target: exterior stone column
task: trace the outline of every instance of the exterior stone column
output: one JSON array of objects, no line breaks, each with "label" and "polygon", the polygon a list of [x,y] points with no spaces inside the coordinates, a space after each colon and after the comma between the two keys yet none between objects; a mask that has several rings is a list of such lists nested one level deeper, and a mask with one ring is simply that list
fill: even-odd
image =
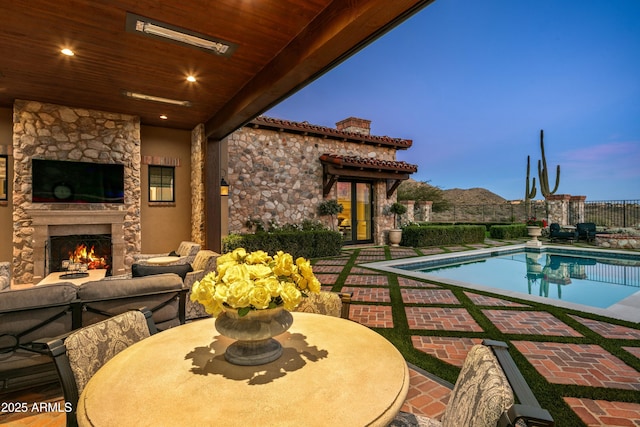
[{"label": "exterior stone column", "polygon": [[433,202],[431,201],[415,201],[415,221],[422,221],[427,222],[431,221],[432,206]]},{"label": "exterior stone column", "polygon": [[400,220],[401,223],[412,222],[414,222],[415,213],[414,210],[415,205],[415,201],[411,200],[405,200],[398,202],[403,205],[407,208],[407,212],[402,216],[405,221]]},{"label": "exterior stone column", "polygon": [[586,196],[571,196],[569,202],[570,206],[569,213],[569,224],[573,225],[585,222],[585,204]]},{"label": "exterior stone column", "polygon": [[548,223],[557,223],[560,225],[570,225],[568,216],[569,210],[569,201],[571,196],[567,194],[562,195],[551,195],[546,198],[546,202],[548,210],[548,215],[547,219]]}]

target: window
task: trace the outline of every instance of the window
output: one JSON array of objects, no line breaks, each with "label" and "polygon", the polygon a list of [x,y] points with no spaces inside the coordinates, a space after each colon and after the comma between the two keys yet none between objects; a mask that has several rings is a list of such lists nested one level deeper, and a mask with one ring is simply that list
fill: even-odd
[{"label": "window", "polygon": [[149,202],[174,202],[174,182],[175,168],[166,166],[153,166],[149,165]]}]

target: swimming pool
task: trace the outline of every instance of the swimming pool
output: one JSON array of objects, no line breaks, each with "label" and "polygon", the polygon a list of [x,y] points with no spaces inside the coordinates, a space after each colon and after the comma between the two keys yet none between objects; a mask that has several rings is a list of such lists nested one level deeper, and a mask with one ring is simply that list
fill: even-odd
[{"label": "swimming pool", "polygon": [[362,266],[404,275],[512,296],[634,321],[640,321],[640,254],[621,251],[601,251],[589,249],[574,250],[563,247],[526,248],[523,244],[514,247],[485,249],[451,254],[370,263]]}]

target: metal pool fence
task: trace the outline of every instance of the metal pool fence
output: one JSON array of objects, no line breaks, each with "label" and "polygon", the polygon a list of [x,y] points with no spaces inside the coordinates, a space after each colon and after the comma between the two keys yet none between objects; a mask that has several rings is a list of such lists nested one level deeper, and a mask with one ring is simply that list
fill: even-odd
[{"label": "metal pool fence", "polygon": [[[517,204],[504,203],[500,204],[454,205],[447,211],[431,213],[431,222],[483,223],[496,222],[510,223],[515,222],[523,222],[527,217],[526,207],[523,203]],[[612,201],[585,201],[584,208],[584,222],[594,222],[597,226],[616,227],[629,227],[640,226],[640,200],[616,200]],[[544,201],[533,201],[531,208],[531,217],[546,218],[546,207]],[[570,218],[575,216],[569,213]]]}]

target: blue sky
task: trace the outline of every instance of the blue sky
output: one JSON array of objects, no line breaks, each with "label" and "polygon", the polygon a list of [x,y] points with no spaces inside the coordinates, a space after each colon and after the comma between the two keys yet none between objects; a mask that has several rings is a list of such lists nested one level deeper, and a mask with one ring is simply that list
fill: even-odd
[{"label": "blue sky", "polygon": [[264,114],[272,117],[332,127],[340,120],[352,116],[371,120],[372,134],[412,139],[414,144],[408,151],[398,151],[398,159],[419,165],[413,178],[445,189],[483,187],[507,199],[522,199],[524,195],[527,154],[532,158],[532,174],[540,158],[539,133],[544,128],[546,155],[551,186],[555,180],[556,164],[562,166],[558,194],[584,195],[589,200],[640,199],[640,13],[640,0],[438,0],[349,59]]}]

